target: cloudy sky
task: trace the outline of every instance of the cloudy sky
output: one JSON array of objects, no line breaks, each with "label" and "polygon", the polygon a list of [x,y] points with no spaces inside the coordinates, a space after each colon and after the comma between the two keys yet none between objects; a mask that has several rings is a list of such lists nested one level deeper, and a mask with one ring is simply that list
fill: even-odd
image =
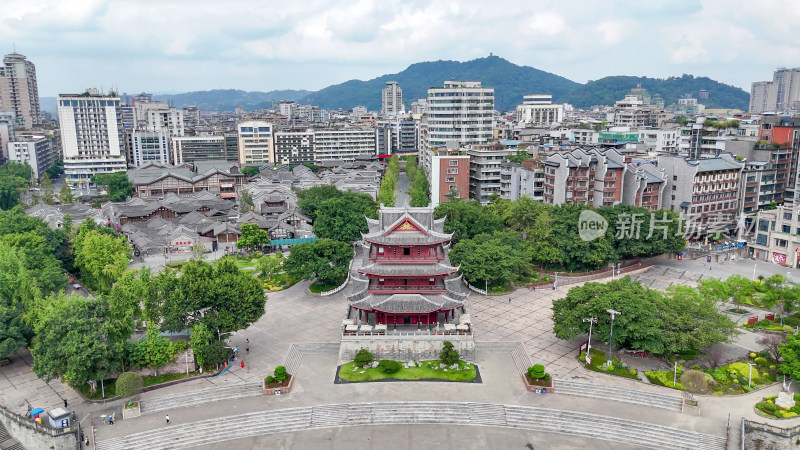
[{"label": "cloudy sky", "polygon": [[533,66],[581,82],[611,75],[679,76],[684,73],[707,76],[749,90],[750,81],[770,79],[777,66],[800,66],[800,0],[619,0],[492,1],[480,0],[425,1],[368,0],[237,1],[179,0],[3,0],[0,10],[0,52],[11,53],[12,45],[36,64],[41,96],[54,96],[61,92],[76,92],[88,87],[116,87],[122,92],[158,92],[234,88],[249,90],[302,89],[314,90],[354,78],[369,79],[387,73],[395,73],[415,62],[443,59],[469,60],[493,53],[517,64]]}]

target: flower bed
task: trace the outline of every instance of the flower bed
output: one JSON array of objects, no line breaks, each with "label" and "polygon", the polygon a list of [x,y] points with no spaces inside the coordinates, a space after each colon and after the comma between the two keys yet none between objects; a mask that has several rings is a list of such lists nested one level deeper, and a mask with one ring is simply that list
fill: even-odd
[{"label": "flower bed", "polygon": [[[793,327],[785,323],[789,322],[797,324],[797,319],[792,317],[785,317],[782,325],[780,319],[770,320],[761,320],[751,324],[744,323],[742,326],[749,329],[762,329],[768,331],[780,332],[784,332],[788,333],[793,331]],[[795,319],[790,321],[789,319]]]},{"label": "flower bed", "polygon": [[757,411],[760,415],[772,418],[783,419],[792,418],[800,414],[800,394],[794,394],[794,400],[797,402],[795,406],[789,409],[784,409],[777,406],[774,402],[777,397],[778,396],[764,397],[762,401],[755,405]]},{"label": "flower bed", "polygon": [[398,371],[390,374],[385,372],[381,367],[371,367],[375,364],[368,365],[366,369],[358,366],[353,362],[346,363],[340,367],[338,375],[340,379],[349,382],[365,382],[385,379],[408,380],[418,380],[433,379],[460,382],[473,381],[476,377],[476,369],[474,364],[463,361],[458,361],[458,370],[450,366],[441,367],[442,363],[438,359],[429,361],[420,361],[417,365],[405,367],[401,365]]},{"label": "flower bed", "polygon": [[585,361],[586,352],[581,352],[578,358],[581,363],[590,370],[597,372],[628,378],[639,380],[638,372],[634,369],[628,369],[627,364],[620,362],[617,358],[612,358],[612,366],[606,366],[607,359],[604,352],[594,348],[592,348],[590,352],[590,364],[586,366]]},{"label": "flower bed", "polygon": [[[707,379],[707,387],[703,393],[712,393],[717,396],[744,394],[775,382],[778,376],[777,365],[761,353],[750,360],[736,362],[713,369],[701,370]],[[680,365],[677,370],[677,383],[673,385],[674,371],[649,371],[644,374],[651,383],[679,390],[687,390],[680,382],[682,376],[687,369]],[[752,379],[750,379],[750,367],[747,363],[755,363],[752,372]],[[700,370],[700,366],[694,366],[693,370]],[[751,384],[748,388],[748,379]]]}]

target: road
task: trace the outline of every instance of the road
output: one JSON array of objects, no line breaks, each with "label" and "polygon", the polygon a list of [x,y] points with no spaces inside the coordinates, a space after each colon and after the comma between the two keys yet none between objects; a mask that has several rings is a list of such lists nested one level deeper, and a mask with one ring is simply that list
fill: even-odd
[{"label": "road", "polygon": [[408,194],[409,185],[409,179],[406,173],[404,171],[399,173],[397,185],[395,193],[396,194],[395,206],[402,206],[409,202],[410,198]]}]

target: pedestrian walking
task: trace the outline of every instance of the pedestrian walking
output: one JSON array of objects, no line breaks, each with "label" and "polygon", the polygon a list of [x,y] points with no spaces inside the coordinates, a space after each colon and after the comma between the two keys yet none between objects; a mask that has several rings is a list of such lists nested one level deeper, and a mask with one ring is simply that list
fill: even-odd
[{"label": "pedestrian walking", "polygon": [[170,418],[168,414],[166,416],[166,423],[169,424],[170,422]]},{"label": "pedestrian walking", "polygon": [[250,345],[249,338],[247,338],[246,341],[246,353],[250,354],[249,353],[249,349]]},{"label": "pedestrian walking", "polygon": [[508,301],[508,303],[511,303],[511,298],[509,298]]},{"label": "pedestrian walking", "polygon": [[77,421],[77,419],[75,411],[72,411],[72,421],[75,422]]},{"label": "pedestrian walking", "polygon": [[243,370],[245,364],[244,361],[245,360],[242,360],[240,366]]},{"label": "pedestrian walking", "polygon": [[67,408],[68,407],[68,403],[66,398],[63,399],[64,404],[64,408]]},{"label": "pedestrian walking", "polygon": [[109,416],[109,426],[113,425],[114,423],[114,419],[113,415],[111,416]]}]

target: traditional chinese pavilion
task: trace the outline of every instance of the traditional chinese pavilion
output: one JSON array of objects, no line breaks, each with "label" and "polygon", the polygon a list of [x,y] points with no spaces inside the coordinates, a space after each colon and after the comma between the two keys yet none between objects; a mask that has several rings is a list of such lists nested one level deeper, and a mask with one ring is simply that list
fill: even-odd
[{"label": "traditional chinese pavilion", "polygon": [[362,234],[365,250],[363,265],[357,271],[359,275],[351,280],[354,286],[348,299],[362,321],[374,324],[419,324],[426,325],[454,321],[457,310],[463,307],[467,294],[462,291],[461,277],[456,275],[458,268],[450,265],[446,254],[452,234],[445,233],[443,229],[445,219],[433,219],[433,208],[414,208],[406,206],[390,208],[382,207],[378,220],[368,219],[369,233]]}]

